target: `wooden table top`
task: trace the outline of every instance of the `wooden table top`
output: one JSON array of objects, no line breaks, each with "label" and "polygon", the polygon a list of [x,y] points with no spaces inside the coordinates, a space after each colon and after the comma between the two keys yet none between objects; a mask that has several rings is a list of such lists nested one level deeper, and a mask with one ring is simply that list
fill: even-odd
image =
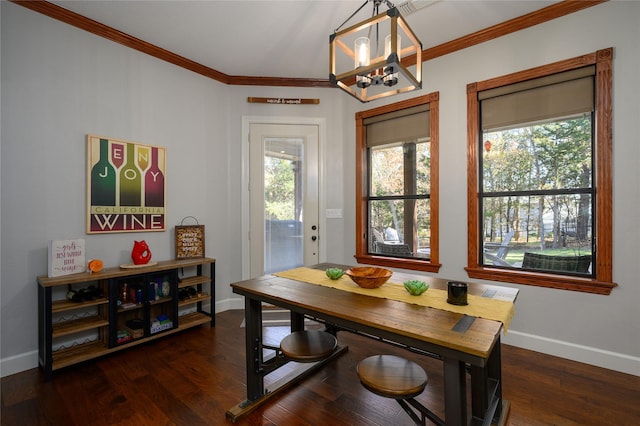
[{"label": "wooden table top", "polygon": [[[382,298],[366,296],[270,275],[260,277],[231,284],[234,291],[239,294],[268,302],[293,311],[332,320],[339,326],[343,324],[357,324],[360,331],[371,330],[373,335],[390,334],[398,337],[400,343],[409,342],[424,350],[443,349],[434,352],[446,355],[449,349],[469,356],[466,362],[477,363],[487,359],[501,332],[502,323],[477,317],[465,332],[451,330],[464,315],[441,310]],[[446,289],[447,280],[394,272],[394,280],[420,279],[427,282],[434,288]],[[517,295],[517,290],[496,286],[478,285],[471,283],[469,287],[469,293],[481,295],[486,289],[505,290],[513,296],[513,302]],[[323,264],[316,267],[325,268],[335,265]]]}]

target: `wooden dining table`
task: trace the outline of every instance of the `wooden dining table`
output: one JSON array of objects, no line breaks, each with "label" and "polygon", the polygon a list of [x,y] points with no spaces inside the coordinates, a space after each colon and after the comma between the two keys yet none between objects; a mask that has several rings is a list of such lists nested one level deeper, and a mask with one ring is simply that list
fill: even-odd
[{"label": "wooden dining table", "polygon": [[[282,367],[287,361],[279,357],[277,349],[264,343],[262,339],[262,302],[291,311],[291,331],[303,330],[305,326],[305,318],[310,318],[325,324],[330,332],[351,332],[373,338],[442,360],[444,376],[445,425],[477,425],[504,424],[509,413],[509,403],[502,398],[501,354],[500,339],[504,324],[500,321],[469,315],[456,308],[457,312],[333,288],[275,275],[267,275],[230,284],[234,292],[245,297],[245,326],[247,398],[227,411],[227,417],[234,421],[314,372],[346,351],[346,347],[340,345],[331,357],[313,364],[301,364],[265,389],[265,376]],[[518,293],[516,288],[468,283],[470,295],[495,299],[515,303]],[[413,279],[425,281],[431,289],[446,290],[448,280],[394,271],[390,282],[400,283]],[[346,270],[350,266],[325,263],[313,266],[314,269],[324,270],[330,267],[339,267]],[[467,373],[470,377],[471,391],[470,408],[467,399]],[[265,349],[273,349],[273,354],[265,356]]]}]

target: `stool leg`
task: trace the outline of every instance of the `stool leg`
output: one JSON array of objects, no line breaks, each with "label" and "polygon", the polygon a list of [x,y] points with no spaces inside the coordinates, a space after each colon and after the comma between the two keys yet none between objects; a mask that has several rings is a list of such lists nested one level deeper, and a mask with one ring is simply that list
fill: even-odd
[{"label": "stool leg", "polygon": [[399,405],[403,408],[407,415],[409,415],[416,425],[420,425],[425,426],[426,424],[425,419],[423,414],[422,419],[418,418],[418,417],[415,413],[408,405],[406,401],[402,399],[398,399],[397,401]]},{"label": "stool leg", "polygon": [[[413,398],[409,398],[405,400],[405,401],[412,405],[416,409],[422,414],[422,425],[426,425],[425,417],[435,424],[439,426],[445,426],[445,422],[441,419],[434,413],[419,402]],[[409,407],[405,408],[406,412]],[[402,400],[398,400],[399,403]]]},{"label": "stool leg", "polygon": [[304,315],[291,311],[290,314],[290,324],[291,332],[300,331],[304,330],[305,329],[304,322]]}]

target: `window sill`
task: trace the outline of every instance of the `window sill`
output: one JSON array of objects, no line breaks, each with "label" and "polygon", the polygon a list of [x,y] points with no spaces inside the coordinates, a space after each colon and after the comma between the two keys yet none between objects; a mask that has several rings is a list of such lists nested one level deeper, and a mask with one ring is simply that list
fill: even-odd
[{"label": "window sill", "polygon": [[394,257],[388,257],[373,255],[366,255],[360,256],[356,255],[355,257],[358,263],[389,267],[403,269],[437,273],[442,265],[438,263],[432,263],[428,261],[409,258],[405,259]]},{"label": "window sill", "polygon": [[509,283],[530,285],[567,290],[606,295],[610,294],[612,290],[618,284],[611,282],[604,282],[589,278],[584,278],[537,273],[522,271],[515,271],[486,267],[466,267],[465,269],[470,278],[482,279]]}]

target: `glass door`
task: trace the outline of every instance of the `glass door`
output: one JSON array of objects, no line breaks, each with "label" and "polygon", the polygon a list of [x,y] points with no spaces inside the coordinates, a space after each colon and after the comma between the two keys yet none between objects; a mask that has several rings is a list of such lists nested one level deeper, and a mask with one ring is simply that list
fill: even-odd
[{"label": "glass door", "polygon": [[265,274],[318,263],[318,146],[318,127],[314,125],[252,124],[250,131],[250,204],[251,276],[255,277]]}]

